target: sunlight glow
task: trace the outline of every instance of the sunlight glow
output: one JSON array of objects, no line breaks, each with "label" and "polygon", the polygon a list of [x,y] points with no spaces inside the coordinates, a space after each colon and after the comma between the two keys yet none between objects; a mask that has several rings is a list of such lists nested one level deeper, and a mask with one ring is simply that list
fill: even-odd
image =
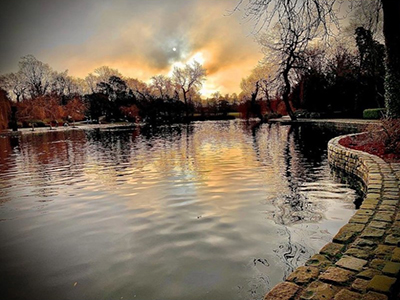
[{"label": "sunlight glow", "polygon": [[187,62],[188,63],[193,63],[195,61],[199,62],[200,64],[204,66],[205,60],[205,59],[202,52],[199,52],[195,53],[192,57],[191,56]]}]

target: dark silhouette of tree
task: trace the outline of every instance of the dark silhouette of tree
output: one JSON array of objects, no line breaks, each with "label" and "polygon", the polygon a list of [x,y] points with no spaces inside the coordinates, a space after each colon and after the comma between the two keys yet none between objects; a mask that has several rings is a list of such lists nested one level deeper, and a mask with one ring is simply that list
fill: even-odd
[{"label": "dark silhouette of tree", "polygon": [[386,52],[386,64],[385,87],[385,99],[388,117],[400,118],[400,1],[392,0],[381,0],[383,12],[383,28],[385,40]]},{"label": "dark silhouette of tree", "polygon": [[[282,81],[282,99],[286,106],[287,111],[292,120],[297,119],[291,107],[289,98],[292,88],[293,79],[292,78],[294,70],[302,67],[301,58],[310,41],[325,34],[330,33],[329,22],[336,22],[336,16],[334,13],[334,1],[324,0],[317,1],[313,0],[296,1],[296,0],[281,1],[269,0],[264,1],[250,0],[246,6],[245,14],[249,18],[255,21],[255,27],[258,32],[264,27],[273,27],[276,34],[275,36],[268,36],[264,35],[259,41],[268,52],[272,50],[278,58],[279,68],[278,74]],[[240,0],[239,5],[240,6],[244,0]],[[276,21],[276,25],[271,23]]]},{"label": "dark silhouette of tree", "polygon": [[357,99],[364,108],[376,106],[381,108],[384,104],[384,88],[385,66],[384,62],[385,54],[384,46],[375,40],[374,39],[371,31],[359,26],[355,31],[356,37],[356,42],[359,54],[359,94]]},{"label": "dark silhouette of tree", "polygon": [[[278,46],[274,48],[281,53],[281,74],[284,82],[283,91],[283,99],[287,104],[291,86],[290,81],[290,71],[295,68],[298,60],[298,53],[305,49],[310,41],[319,36],[322,31],[325,35],[331,33],[330,27],[330,23],[338,24],[337,17],[338,13],[335,9],[335,5],[340,5],[342,2],[338,0],[305,0],[303,1],[291,0],[284,1],[280,0],[267,0],[263,1],[253,0],[249,0],[245,7],[245,13],[246,17],[255,21],[255,27],[257,32],[264,28],[271,28],[272,22],[277,22],[279,30],[278,41]],[[379,20],[380,11],[382,10],[383,14],[383,31],[385,39],[386,57],[385,96],[385,103],[388,117],[400,118],[400,1],[394,0],[373,0],[374,7],[376,8],[375,16],[375,22]],[[364,4],[367,1],[359,0],[352,0],[353,8]],[[244,1],[240,0],[237,9],[242,5]]]},{"label": "dark silhouette of tree", "polygon": [[199,62],[195,61],[192,63],[187,63],[184,67],[180,68],[181,67],[175,67],[173,71],[172,77],[173,81],[182,93],[183,98],[186,108],[186,116],[188,116],[189,107],[190,95],[191,92],[196,91],[200,88],[205,80],[206,76],[206,71]]}]

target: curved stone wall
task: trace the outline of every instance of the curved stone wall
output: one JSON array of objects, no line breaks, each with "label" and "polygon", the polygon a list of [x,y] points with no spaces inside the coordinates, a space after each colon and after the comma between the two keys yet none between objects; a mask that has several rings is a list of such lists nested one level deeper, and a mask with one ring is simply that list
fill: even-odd
[{"label": "curved stone wall", "polygon": [[334,237],[332,242],[324,246],[319,253],[310,258],[305,265],[298,268],[283,282],[274,287],[265,297],[266,300],[322,299],[345,300],[355,299],[374,300],[396,299],[398,291],[400,268],[400,215],[399,210],[400,188],[400,164],[390,165],[378,157],[364,152],[350,149],[339,144],[339,140],[347,136],[340,136],[331,140],[328,145],[328,155],[329,163],[334,167],[356,176],[362,180],[366,187],[366,196],[360,208],[345,226],[344,225]]}]

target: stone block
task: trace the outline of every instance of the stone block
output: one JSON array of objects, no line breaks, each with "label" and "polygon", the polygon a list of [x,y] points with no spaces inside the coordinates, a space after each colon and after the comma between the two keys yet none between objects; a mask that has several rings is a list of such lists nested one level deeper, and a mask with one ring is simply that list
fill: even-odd
[{"label": "stone block", "polygon": [[355,240],[355,241],[352,245],[352,247],[355,247],[366,250],[373,250],[377,245],[378,244],[374,241],[367,239],[359,238]]},{"label": "stone block", "polygon": [[394,214],[393,210],[392,212],[377,212],[373,217],[373,219],[377,221],[392,222]]},{"label": "stone block", "polygon": [[370,262],[369,266],[374,269],[380,270],[380,272],[383,268],[386,262],[385,260],[381,259],[374,259]]},{"label": "stone block", "polygon": [[400,262],[400,248],[398,247],[397,247],[393,250],[392,257],[392,261],[396,262]]},{"label": "stone block", "polygon": [[351,223],[353,224],[347,224],[342,227],[333,239],[334,242],[339,243],[348,243],[350,242],[354,239],[357,234],[363,230],[365,226],[362,224],[355,224]]},{"label": "stone block", "polygon": [[375,228],[369,226],[362,232],[361,237],[366,238],[382,238],[385,233],[385,231],[384,230]]},{"label": "stone block", "polygon": [[340,254],[344,248],[344,246],[343,244],[333,243],[329,243],[323,247],[320,251],[321,254],[323,254],[327,255],[331,257],[334,257]]},{"label": "stone block", "polygon": [[373,221],[368,225],[371,227],[381,229],[386,229],[388,227],[389,223],[380,221]]},{"label": "stone block", "polygon": [[330,267],[318,277],[322,281],[324,281],[337,284],[342,284],[342,285],[348,282],[355,274],[356,273],[340,268],[334,267]]},{"label": "stone block", "polygon": [[264,300],[290,300],[295,299],[296,293],[299,291],[300,287],[293,283],[288,282],[284,282],[277,285],[265,296]]},{"label": "stone block", "polygon": [[371,255],[372,254],[368,251],[357,248],[350,248],[343,254],[350,256],[356,257],[362,259],[368,259]]},{"label": "stone block", "polygon": [[382,270],[382,272],[386,275],[387,275],[391,276],[396,277],[399,275],[400,271],[400,263],[396,262],[387,262]]},{"label": "stone block", "polygon": [[378,246],[374,251],[374,255],[376,258],[380,258],[386,260],[390,260],[392,255],[392,253],[395,247],[394,246],[382,245],[378,245]]},{"label": "stone block", "polygon": [[335,295],[334,300],[349,300],[349,299],[353,300],[357,300],[361,299],[361,294],[351,291],[350,291],[346,289],[342,289]]},{"label": "stone block", "polygon": [[371,290],[377,292],[388,294],[392,291],[394,287],[396,282],[396,278],[391,277],[382,275],[377,275],[372,278],[372,279],[368,285],[367,290]]},{"label": "stone block", "polygon": [[379,204],[379,200],[377,199],[373,199],[368,198],[364,199],[362,203],[365,204],[371,204],[375,206]]},{"label": "stone block", "polygon": [[337,262],[336,263],[337,266],[353,271],[361,271],[363,268],[368,262],[369,261],[365,260],[349,256],[344,256]]},{"label": "stone block", "polygon": [[323,300],[332,299],[337,292],[338,292],[340,288],[333,286],[333,285],[317,281],[313,281],[301,294],[300,299],[307,300]]},{"label": "stone block", "polygon": [[388,232],[388,234],[392,234],[396,236],[400,236],[400,222],[396,221],[397,222],[394,222],[392,226]]},{"label": "stone block", "polygon": [[393,211],[393,206],[389,205],[386,205],[382,204],[378,207],[378,211]]},{"label": "stone block", "polygon": [[349,223],[355,223],[364,224],[368,223],[371,217],[370,216],[362,215],[354,215],[349,221]]},{"label": "stone block", "polygon": [[387,296],[383,294],[370,291],[366,294],[362,296],[361,300],[388,300],[388,298]]},{"label": "stone block", "polygon": [[[398,200],[384,200],[380,203],[383,205],[386,205],[394,207],[396,206],[400,203],[399,202]],[[396,208],[392,208],[394,209]]]},{"label": "stone block", "polygon": [[358,278],[356,278],[352,284],[351,287],[353,290],[363,293],[367,290],[367,287],[369,283],[369,280]]},{"label": "stone block", "polygon": [[400,247],[400,236],[395,235],[391,234],[387,235],[389,236],[386,236],[385,240],[385,244],[391,245],[395,245],[395,246],[399,245]]},{"label": "stone block", "polygon": [[356,213],[355,215],[373,216],[371,215],[373,215],[375,211],[374,210],[366,209],[359,209]]},{"label": "stone block", "polygon": [[317,267],[320,271],[325,270],[329,267],[332,266],[332,262],[326,257],[324,255],[318,254],[316,254],[312,256],[306,263],[307,266],[312,266]]},{"label": "stone block", "polygon": [[289,281],[295,282],[296,284],[303,285],[317,278],[319,274],[319,270],[317,267],[309,266],[299,266],[295,271],[290,274],[286,280]]},{"label": "stone block", "polygon": [[362,209],[366,209],[373,210],[377,208],[378,204],[366,203],[362,202],[364,203],[359,207]]},{"label": "stone block", "polygon": [[359,278],[367,279],[371,279],[376,275],[380,275],[383,273],[380,270],[372,268],[370,268],[365,270],[364,270],[356,275]]}]

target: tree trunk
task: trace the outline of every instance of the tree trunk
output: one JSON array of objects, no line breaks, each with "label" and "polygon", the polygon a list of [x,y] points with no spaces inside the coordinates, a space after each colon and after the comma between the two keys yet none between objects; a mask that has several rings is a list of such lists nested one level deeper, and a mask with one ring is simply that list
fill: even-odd
[{"label": "tree trunk", "polygon": [[189,116],[189,110],[187,98],[187,93],[189,90],[187,91],[183,88],[182,88],[184,100],[185,108],[185,115],[187,123],[189,120],[188,114]]},{"label": "tree trunk", "polygon": [[400,118],[400,0],[381,0],[382,1],[384,20],[384,31],[386,51],[386,66],[385,89],[385,103],[387,110],[387,116],[391,118]]},{"label": "tree trunk", "polygon": [[11,109],[11,126],[13,131],[18,131],[18,127],[16,113],[17,115],[17,108],[16,106],[12,106]]},{"label": "tree trunk", "polygon": [[284,91],[282,97],[286,107],[286,109],[292,121],[298,120],[297,119],[293,111],[292,110],[289,99],[290,89],[291,85],[290,87],[289,75],[287,71],[283,72],[283,76],[285,84]]}]

